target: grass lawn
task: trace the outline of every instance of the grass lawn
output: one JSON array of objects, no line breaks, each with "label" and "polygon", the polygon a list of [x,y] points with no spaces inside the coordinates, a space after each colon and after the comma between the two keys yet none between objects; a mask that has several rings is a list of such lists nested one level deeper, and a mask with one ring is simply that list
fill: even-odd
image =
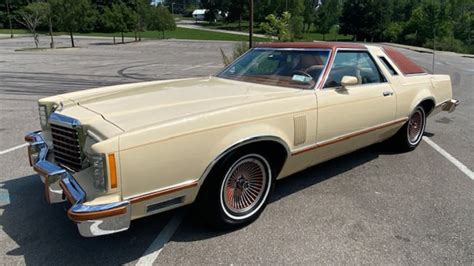
[{"label": "grass lawn", "polygon": [[[176,28],[176,31],[165,31],[165,38],[169,39],[171,38],[178,39],[201,40],[212,40],[235,41],[248,41],[248,36],[237,35],[225,33],[213,32],[203,30],[180,28]],[[147,31],[141,33],[142,38],[162,39],[162,31]],[[121,33],[101,33],[94,32],[90,33],[81,33],[77,35],[96,36],[106,36],[111,37],[116,36],[116,40],[119,41],[121,37]],[[134,32],[124,33],[124,37],[134,37]],[[255,38],[255,42],[256,41],[260,42],[268,40],[264,38]]]},{"label": "grass lawn", "polygon": [[[246,36],[230,34],[227,33],[213,32],[203,30],[182,28],[176,28],[176,31],[165,31],[165,38],[197,40],[213,40],[236,41],[247,41],[248,37]],[[237,21],[233,23],[223,24],[212,24],[212,25],[204,23],[200,25],[210,28],[233,30],[237,31],[238,27]],[[347,35],[347,36],[336,34],[335,30],[331,30],[333,31],[325,36],[325,40],[331,41],[336,40],[336,35],[338,41],[350,41],[353,36]],[[108,33],[92,32],[90,33],[75,33],[75,35],[112,37],[116,35],[116,41],[120,42],[121,33]],[[141,34],[143,38],[162,39],[162,32],[158,31],[146,31]],[[322,34],[316,33],[305,33],[302,41],[324,40]],[[14,34],[29,34],[28,30],[22,29],[13,29]],[[255,42],[263,42],[268,41],[270,39],[254,37]],[[10,34],[10,29],[0,29],[0,34]],[[242,30],[244,31],[248,29],[246,22],[245,20],[242,24]],[[133,32],[123,34],[126,37],[134,37]],[[55,32],[55,35],[67,35],[67,33],[59,32]],[[256,33],[261,33],[257,27],[256,29]],[[47,34],[47,32],[41,32],[41,34]]]},{"label": "grass lawn", "polygon": [[[13,33],[16,34],[29,34],[30,32],[28,30],[24,29],[13,29]],[[0,34],[10,34],[10,29],[0,29]]]},{"label": "grass lawn", "polygon": [[[199,25],[208,28],[213,29],[217,29],[235,31],[239,31],[238,22],[223,23],[221,22],[210,24],[202,21]],[[324,40],[329,41],[352,41],[352,35],[346,35],[338,34],[335,27],[331,29],[330,34],[326,34]],[[311,41],[315,40],[322,41],[323,39],[323,35],[319,33],[314,32],[314,27],[312,27],[309,33],[304,33],[303,37],[300,41]],[[248,32],[248,21],[242,21],[240,31],[244,32]],[[254,29],[254,33],[264,34],[264,33],[257,24]]]}]

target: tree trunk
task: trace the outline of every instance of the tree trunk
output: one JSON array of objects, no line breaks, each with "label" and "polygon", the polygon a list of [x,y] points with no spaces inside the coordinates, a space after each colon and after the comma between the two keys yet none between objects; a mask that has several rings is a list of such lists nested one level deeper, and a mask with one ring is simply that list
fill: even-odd
[{"label": "tree trunk", "polygon": [[142,39],[141,38],[141,31],[139,31],[138,34],[138,40],[140,43]]},{"label": "tree trunk", "polygon": [[75,47],[74,38],[73,36],[73,32],[71,31],[69,31],[71,42],[71,47]]},{"label": "tree trunk", "polygon": [[165,39],[165,31],[162,31],[162,39]]},{"label": "tree trunk", "polygon": [[6,0],[6,6],[8,19],[9,23],[10,33],[10,38],[13,38],[14,36],[13,31],[11,18],[9,6],[9,0]]},{"label": "tree trunk", "polygon": [[241,31],[242,31],[241,26],[242,20],[242,16],[240,13],[238,25],[238,30]]},{"label": "tree trunk", "polygon": [[135,29],[134,34],[135,42],[139,41],[138,40],[137,32]]},{"label": "tree trunk", "polygon": [[53,49],[55,48],[53,34],[52,18],[51,7],[49,1],[47,1],[48,9],[48,16],[49,32],[51,41],[50,42],[50,48]]},{"label": "tree trunk", "polygon": [[38,35],[36,32],[33,32],[33,36],[36,48],[40,47],[39,46],[39,42]]},{"label": "tree trunk", "polygon": [[113,38],[113,44],[116,44],[116,39],[114,35]]},{"label": "tree trunk", "polygon": [[51,14],[50,12],[49,19],[49,35],[51,38],[51,42],[49,43],[49,47],[51,47],[51,49],[54,49],[54,45],[53,30],[53,22],[51,20]]},{"label": "tree trunk", "polygon": [[121,34],[122,44],[124,44],[124,33],[122,30]]}]

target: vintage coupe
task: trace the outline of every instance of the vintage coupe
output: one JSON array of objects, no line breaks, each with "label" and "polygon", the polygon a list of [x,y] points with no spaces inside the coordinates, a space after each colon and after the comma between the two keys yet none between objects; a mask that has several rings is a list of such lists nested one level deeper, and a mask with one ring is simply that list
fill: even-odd
[{"label": "vintage coupe", "polygon": [[252,49],[216,75],[209,77],[159,81],[114,86],[69,93],[39,100],[39,113],[41,130],[27,135],[30,164],[43,180],[47,200],[51,203],[69,201],[68,217],[77,224],[80,234],[87,237],[114,233],[128,229],[132,220],[196,202],[197,209],[205,219],[218,226],[225,227],[244,225],[256,219],[265,208],[276,180],[322,162],[372,144],[388,140],[404,151],[412,150],[420,143],[426,124],[426,117],[442,110],[453,111],[458,103],[452,96],[450,78],[446,75],[430,75],[394,49],[360,44],[315,42],[311,43],[274,43],[264,44]]}]

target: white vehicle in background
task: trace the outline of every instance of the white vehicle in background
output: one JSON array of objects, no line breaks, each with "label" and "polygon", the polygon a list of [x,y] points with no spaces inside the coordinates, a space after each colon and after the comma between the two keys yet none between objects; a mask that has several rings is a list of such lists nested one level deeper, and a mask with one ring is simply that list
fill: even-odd
[{"label": "white vehicle in background", "polygon": [[[193,11],[192,16],[195,21],[205,21],[206,19],[206,14],[210,11],[207,9],[197,9]],[[228,16],[228,12],[217,11],[216,19],[213,21],[215,22],[218,20],[222,20],[226,18]]]},{"label": "white vehicle in background", "polygon": [[206,9],[197,9],[193,11],[192,16],[195,21],[204,21],[206,16],[206,13],[209,11]]}]

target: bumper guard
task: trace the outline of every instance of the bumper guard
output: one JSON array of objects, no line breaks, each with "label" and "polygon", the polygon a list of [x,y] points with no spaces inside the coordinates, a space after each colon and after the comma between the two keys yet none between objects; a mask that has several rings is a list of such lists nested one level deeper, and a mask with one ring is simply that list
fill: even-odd
[{"label": "bumper guard", "polygon": [[33,132],[25,136],[25,140],[29,143],[28,150],[30,164],[39,175],[44,184],[46,197],[49,203],[56,203],[65,201],[66,199],[73,205],[68,211],[68,217],[77,224],[80,234],[85,237],[90,237],[115,233],[129,229],[131,218],[130,201],[121,201],[107,204],[91,205],[85,204],[86,198],[86,193],[72,175],[71,173],[54,163],[47,160],[49,149],[40,132]]}]

